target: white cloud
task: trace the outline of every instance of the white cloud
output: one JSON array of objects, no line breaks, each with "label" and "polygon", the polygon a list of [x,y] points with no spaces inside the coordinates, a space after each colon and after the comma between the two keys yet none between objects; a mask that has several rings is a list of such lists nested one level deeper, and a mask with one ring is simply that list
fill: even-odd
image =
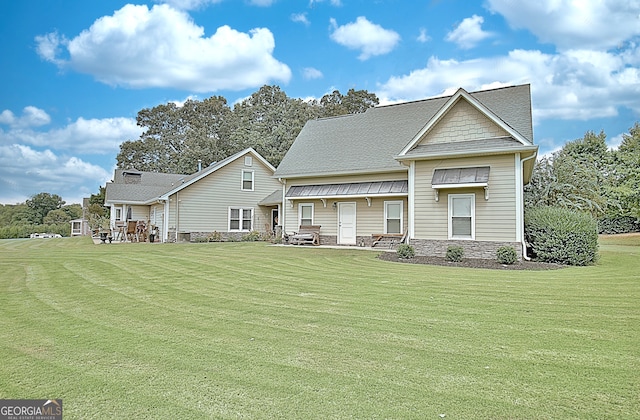
[{"label": "white cloud", "polygon": [[276,0],[250,0],[250,4],[257,6],[263,7],[267,7],[272,5],[275,1]]},{"label": "white cloud", "polygon": [[461,86],[470,91],[531,82],[534,120],[553,119],[581,120],[617,116],[619,107],[627,106],[640,115],[640,71],[636,68],[630,68],[622,56],[604,52],[584,51],[573,50],[563,54],[546,54],[539,51],[515,50],[504,56],[471,59],[463,61],[451,60],[441,60],[435,57],[429,59],[426,67],[414,70],[405,75],[392,77],[379,86],[378,95],[383,103],[425,98],[439,93],[448,94]]},{"label": "white cloud", "polygon": [[339,44],[351,49],[360,50],[361,54],[357,57],[361,60],[366,60],[372,56],[381,55],[386,54],[393,50],[400,40],[399,34],[394,31],[386,29],[369,21],[365,17],[361,16],[354,22],[346,24],[342,26],[338,26],[336,20],[332,18],[330,22],[333,31],[330,35],[331,39]]},{"label": "white cloud", "polygon": [[308,19],[306,13],[295,13],[291,15],[291,19],[293,22],[302,23],[307,26],[311,25]]},{"label": "white cloud", "polygon": [[62,128],[57,128],[46,131],[39,131],[29,128],[12,128],[7,131],[0,130],[0,144],[20,143],[33,146],[50,148],[71,151],[75,153],[90,154],[100,154],[111,153],[119,150],[119,146],[124,140],[136,140],[144,130],[136,125],[135,119],[125,118],[86,119],[81,117],[75,121]]},{"label": "white cloud", "polygon": [[33,106],[28,106],[23,109],[23,115],[17,118],[11,110],[4,110],[0,115],[0,124],[6,124],[13,128],[36,127],[48,124],[51,122],[51,118],[45,111]]},{"label": "white cloud", "polygon": [[466,18],[452,31],[447,34],[446,39],[447,41],[456,43],[461,49],[469,49],[475,47],[478,43],[487,38],[492,36],[492,34],[482,30],[481,26],[484,21],[483,17],[474,14],[471,18]]},{"label": "white cloud", "polygon": [[308,80],[315,79],[319,79],[323,77],[323,73],[319,70],[311,67],[308,67],[303,69],[303,75],[304,79]]},{"label": "white cloud", "polygon": [[23,202],[31,196],[41,192],[47,192],[60,195],[68,204],[75,203],[81,203],[81,198],[98,192],[98,187],[111,178],[111,174],[99,166],[86,162],[79,158],[58,156],[50,150],[39,151],[24,145],[12,144],[0,146],[0,202],[7,204],[19,202]]},{"label": "white cloud", "polygon": [[419,42],[424,43],[428,42],[431,38],[427,35],[427,32],[425,28],[420,28],[420,31],[418,37],[415,39]]},{"label": "white cloud", "polygon": [[168,4],[177,9],[186,10],[194,10],[206,7],[207,5],[221,2],[223,0],[154,0],[158,3],[163,3]]},{"label": "white cloud", "polygon": [[[205,37],[203,28],[196,25],[188,15],[167,5],[156,5],[150,10],[146,7],[128,4],[110,16],[105,16],[95,21],[91,27],[69,41],[52,34],[37,37],[38,51],[43,58],[56,64],[62,68],[92,75],[103,83],[134,88],[165,87],[200,92],[210,92],[222,89],[239,90],[263,85],[275,81],[287,83],[292,75],[289,67],[275,59],[272,54],[275,47],[274,35],[266,28],[256,28],[247,33],[243,33],[226,26],[219,27],[211,37]],[[56,52],[64,45],[70,58],[62,60]]]},{"label": "white cloud", "polygon": [[562,50],[573,49],[606,49],[617,48],[621,43],[634,37],[640,35],[640,2],[636,1],[605,0],[593,1],[559,0],[542,0],[519,2],[515,8],[513,0],[487,0],[487,7],[493,12],[501,14],[513,28],[523,28],[529,30],[543,42],[552,43]]},{"label": "white cloud", "polygon": [[35,37],[36,45],[36,50],[39,56],[45,60],[61,66],[65,62],[61,59],[57,58],[61,51],[63,45],[67,44],[68,40],[64,36],[60,36],[56,31],[45,35]]},{"label": "white cloud", "polygon": [[[342,4],[341,0],[331,0],[329,1],[332,6],[337,6],[335,7],[342,6]],[[324,2],[324,0],[309,0],[309,7],[313,7],[314,4]]]}]

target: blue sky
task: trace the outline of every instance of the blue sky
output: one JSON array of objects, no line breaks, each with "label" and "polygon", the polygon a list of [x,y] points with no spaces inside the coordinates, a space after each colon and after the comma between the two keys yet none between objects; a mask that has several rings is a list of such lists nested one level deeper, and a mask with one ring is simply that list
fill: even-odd
[{"label": "blue sky", "polygon": [[535,141],[544,155],[591,131],[605,131],[613,148],[640,117],[640,2],[619,0],[584,1],[552,0],[521,1],[509,0],[179,0],[126,2],[113,0],[22,0],[3,3],[0,15],[2,90],[0,96],[0,204],[14,204],[40,192],[59,194],[68,204],[78,203],[112,178],[120,142],[137,139],[142,131],[134,124],[138,110],[169,102],[223,95],[232,104],[245,98],[265,84],[278,84],[290,97],[319,98],[333,90],[364,89],[377,94],[383,104],[451,94],[460,86],[469,91],[526,83],[531,83]]}]

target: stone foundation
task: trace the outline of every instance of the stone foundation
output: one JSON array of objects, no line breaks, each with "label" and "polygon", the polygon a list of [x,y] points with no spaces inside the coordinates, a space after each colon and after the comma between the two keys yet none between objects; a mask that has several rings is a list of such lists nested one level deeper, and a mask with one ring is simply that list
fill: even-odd
[{"label": "stone foundation", "polygon": [[498,247],[506,246],[510,246],[514,248],[520,261],[522,258],[522,247],[520,243],[516,242],[469,241],[459,240],[433,240],[413,239],[409,242],[415,249],[416,255],[427,256],[445,257],[448,246],[459,246],[463,248],[464,252],[463,258],[496,259]]}]

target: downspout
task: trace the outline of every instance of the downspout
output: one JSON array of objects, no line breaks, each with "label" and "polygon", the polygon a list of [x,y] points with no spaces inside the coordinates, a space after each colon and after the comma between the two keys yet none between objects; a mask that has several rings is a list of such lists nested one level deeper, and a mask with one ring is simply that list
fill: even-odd
[{"label": "downspout", "polygon": [[168,241],[168,230],[169,222],[170,204],[170,200],[168,196],[164,201],[163,225],[162,230],[162,242],[165,243]]},{"label": "downspout", "polygon": [[408,208],[408,225],[407,230],[408,236],[405,243],[410,244],[412,239],[415,237],[415,172],[416,168],[415,161],[411,161],[408,172],[408,198],[407,202]]},{"label": "downspout", "polygon": [[281,227],[281,234],[284,239],[286,220],[286,208],[285,204],[286,186],[286,179],[280,178],[278,178],[279,182],[281,182],[283,186],[282,190],[281,209],[279,209],[279,223]]},{"label": "downspout", "polygon": [[179,242],[178,238],[179,232],[179,208],[180,204],[179,195],[179,191],[177,191],[176,194],[176,230],[175,234],[176,236],[176,241],[174,242],[178,243]]},{"label": "downspout", "polygon": [[[521,188],[520,199],[521,204],[520,206],[522,210],[518,216],[522,218],[521,223],[521,233],[522,255],[525,260],[529,261],[532,259],[527,256],[526,251],[526,246],[524,228],[524,193],[523,162],[527,161],[536,157],[538,153],[534,153],[528,157],[523,159],[519,159],[519,166],[520,176],[522,180],[522,184]],[[520,155],[518,152],[518,159]]]}]

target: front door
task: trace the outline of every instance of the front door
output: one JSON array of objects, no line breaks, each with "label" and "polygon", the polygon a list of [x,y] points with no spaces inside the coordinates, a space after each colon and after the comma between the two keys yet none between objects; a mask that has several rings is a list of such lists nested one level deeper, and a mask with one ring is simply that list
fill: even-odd
[{"label": "front door", "polygon": [[343,245],[356,245],[356,203],[352,202],[345,202],[347,203],[340,202],[338,205],[338,244]]}]

